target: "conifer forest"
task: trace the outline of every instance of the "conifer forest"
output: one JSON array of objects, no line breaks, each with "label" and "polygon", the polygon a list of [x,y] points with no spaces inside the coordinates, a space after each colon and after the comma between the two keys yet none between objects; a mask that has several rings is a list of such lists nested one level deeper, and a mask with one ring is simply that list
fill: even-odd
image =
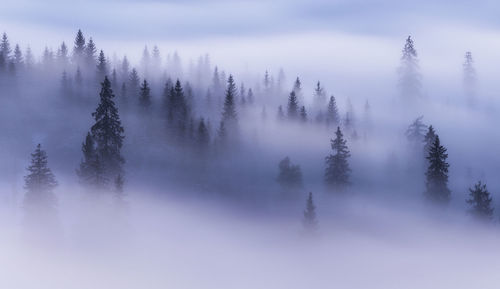
[{"label": "conifer forest", "polygon": [[496,127],[500,120],[499,81],[500,29],[495,18],[500,5],[485,0],[482,7],[468,8],[465,2],[426,1],[419,4],[389,0],[363,1],[205,1],[48,1],[43,5],[34,0],[6,1],[0,19],[0,288],[12,289],[165,288],[351,288],[356,289],[499,288],[500,250],[500,135]]}]

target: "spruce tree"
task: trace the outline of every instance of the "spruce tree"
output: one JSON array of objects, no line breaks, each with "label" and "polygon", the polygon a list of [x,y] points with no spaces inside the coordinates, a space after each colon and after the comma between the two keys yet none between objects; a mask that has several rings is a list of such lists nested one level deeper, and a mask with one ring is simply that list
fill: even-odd
[{"label": "spruce tree", "polygon": [[419,68],[417,54],[413,41],[409,35],[402,51],[401,64],[399,71],[399,86],[402,98],[408,100],[413,100],[419,97],[421,94],[420,90],[421,86],[421,76],[419,72]]},{"label": "spruce tree", "polygon": [[222,115],[222,119],[226,126],[230,126],[235,127],[237,120],[237,116],[235,104],[235,99],[237,91],[235,83],[232,75],[229,75],[226,91]]},{"label": "spruce tree", "polygon": [[95,143],[90,133],[88,133],[85,139],[85,142],[82,143],[82,149],[83,157],[79,167],[76,171],[79,178],[81,184],[90,187],[94,189],[102,189],[108,183],[108,179],[104,174],[103,168],[98,155],[96,148]]},{"label": "spruce tree", "polygon": [[149,109],[151,105],[151,101],[150,88],[148,82],[145,80],[144,80],[140,88],[140,95],[139,100],[140,106],[144,109]]},{"label": "spruce tree", "polygon": [[0,42],[0,52],[3,56],[4,59],[6,63],[10,62],[11,52],[12,52],[9,40],[7,35],[5,32],[2,34],[2,38]]},{"label": "spruce tree", "polygon": [[90,38],[85,48],[84,56],[85,62],[85,64],[88,69],[88,71],[92,71],[95,69],[96,65],[96,57],[97,49],[94,43],[92,38]]},{"label": "spruce tree", "polygon": [[319,80],[316,85],[316,87],[314,91],[314,101],[315,107],[319,108],[324,107],[326,100],[326,94],[323,87],[321,87],[321,84]]},{"label": "spruce tree", "polygon": [[343,137],[340,127],[337,127],[336,138],[331,140],[331,147],[334,153],[326,157],[325,182],[329,188],[335,191],[341,191],[350,184],[349,179],[350,174],[351,170],[348,163],[348,158],[350,157],[350,153],[346,144],[346,141]]},{"label": "spruce tree", "polygon": [[339,126],[340,122],[340,118],[337,106],[335,97],[332,95],[330,98],[327,109],[326,121],[327,125],[330,125]]},{"label": "spruce tree", "polygon": [[23,202],[23,207],[25,211],[25,222],[29,225],[44,225],[42,226],[53,225],[57,220],[56,212],[57,200],[53,190],[58,184],[53,173],[48,166],[48,160],[46,152],[41,149],[41,145],[38,144],[35,150],[31,155],[31,161],[30,165],[27,169],[29,174],[24,177],[25,183],[24,188],[26,192]]},{"label": "spruce tree", "polygon": [[22,52],[19,45],[17,44],[15,45],[13,61],[17,68],[19,69],[23,66],[24,62]]},{"label": "spruce tree", "polygon": [[190,110],[187,104],[183,89],[179,79],[177,79],[175,86],[171,88],[169,95],[167,107],[167,117],[170,130],[174,137],[178,141],[182,141],[186,136],[187,131],[188,127],[188,123],[190,118]]},{"label": "spruce tree", "polygon": [[140,81],[139,75],[136,69],[134,68],[133,68],[130,73],[127,86],[128,87],[129,95],[133,97],[137,97]]},{"label": "spruce tree", "polygon": [[207,127],[203,118],[202,117],[199,121],[197,130],[196,141],[196,146],[198,151],[203,154],[207,152],[210,142],[210,136]]},{"label": "spruce tree", "polygon": [[436,137],[436,133],[432,125],[431,124],[428,128],[428,130],[424,138],[424,155],[425,157],[429,155],[430,149],[432,146],[434,142]]},{"label": "spruce tree", "polygon": [[423,120],[423,116],[420,116],[412,122],[406,131],[405,134],[408,140],[413,146],[422,148],[421,147],[421,145],[424,140],[425,135],[424,135],[427,126],[423,123],[422,118]]},{"label": "spruce tree", "polygon": [[479,219],[486,220],[491,220],[493,216],[493,209],[491,205],[492,199],[488,190],[487,189],[486,185],[480,181],[471,188],[469,188],[469,194],[470,198],[466,202],[471,206],[469,211],[471,214]]},{"label": "spruce tree", "polygon": [[436,135],[435,139],[429,150],[427,158],[429,165],[426,174],[426,186],[425,197],[432,202],[439,204],[445,204],[449,203],[450,197],[450,191],[448,187],[448,171],[449,165],[446,161],[448,156],[446,148],[442,146],[438,135]]},{"label": "spruce tree", "polygon": [[97,63],[97,75],[98,79],[102,79],[106,76],[108,75],[108,67],[105,55],[104,54],[103,50],[100,50]]},{"label": "spruce tree", "polygon": [[117,109],[113,100],[114,96],[109,79],[106,76],[101,84],[100,102],[96,110],[92,115],[94,117],[95,123],[91,128],[91,135],[96,144],[96,151],[102,166],[104,174],[109,179],[114,179],[118,173],[122,173],[122,167],[124,160],[121,154],[121,149],[123,144],[124,132]]},{"label": "spruce tree", "polygon": [[305,230],[309,232],[312,232],[316,230],[318,225],[316,217],[316,208],[313,201],[313,196],[312,192],[309,192],[308,197],[306,203],[306,208],[303,214],[303,225]]},{"label": "spruce tree", "polygon": [[289,96],[288,98],[287,113],[287,117],[292,120],[296,120],[298,118],[299,114],[299,108],[298,101],[296,95],[294,91],[292,91]]},{"label": "spruce tree", "polygon": [[81,30],[78,30],[77,34],[75,38],[73,52],[73,63],[78,66],[79,66],[83,65],[83,61],[86,44],[86,43],[85,39]]}]

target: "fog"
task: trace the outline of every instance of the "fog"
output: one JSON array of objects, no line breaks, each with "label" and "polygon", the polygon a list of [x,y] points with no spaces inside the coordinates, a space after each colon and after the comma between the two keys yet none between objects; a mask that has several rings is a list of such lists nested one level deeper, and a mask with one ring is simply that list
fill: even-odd
[{"label": "fog", "polygon": [[0,27],[5,32],[0,40],[0,160],[0,288],[460,288],[497,288],[499,225],[500,156],[496,153],[500,140],[496,127],[499,109],[497,76],[500,46],[498,27],[491,14],[498,5],[488,1],[472,8],[461,2],[406,4],[393,1],[314,1],[310,4],[300,1],[105,1],[49,1],[43,4],[27,0],[6,2],[0,13]]}]

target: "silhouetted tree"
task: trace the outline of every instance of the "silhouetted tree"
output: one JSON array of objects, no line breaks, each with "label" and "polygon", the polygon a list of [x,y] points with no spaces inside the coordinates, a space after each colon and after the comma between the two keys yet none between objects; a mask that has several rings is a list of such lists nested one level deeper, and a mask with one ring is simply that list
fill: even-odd
[{"label": "silhouetted tree", "polygon": [[421,94],[420,90],[421,86],[421,76],[419,72],[419,68],[416,49],[415,51],[414,42],[409,35],[402,51],[401,64],[399,71],[399,87],[401,92],[401,96],[405,99],[409,100],[413,100],[420,96]]},{"label": "silhouetted tree", "polygon": [[86,42],[82,32],[81,30],[78,30],[77,34],[75,38],[73,52],[73,63],[78,66],[82,66],[83,64],[84,55],[86,46]]},{"label": "silhouetted tree", "polygon": [[108,75],[108,67],[105,55],[104,54],[103,50],[100,50],[97,63],[97,76],[99,80],[104,78],[104,77]]},{"label": "silhouetted tree", "polygon": [[299,114],[299,108],[298,101],[296,95],[294,91],[292,91],[289,96],[288,98],[287,113],[287,117],[292,120],[296,120],[298,118]]},{"label": "silhouetted tree", "polygon": [[330,98],[328,105],[326,119],[327,125],[332,125],[339,126],[340,122],[340,118],[336,102],[335,97],[332,95]]},{"label": "silhouetted tree", "polygon": [[107,184],[108,180],[106,176],[104,176],[104,171],[97,152],[94,141],[90,133],[88,133],[82,146],[82,150],[83,156],[79,167],[76,172],[79,178],[81,184],[93,189],[102,189]]},{"label": "silhouetted tree", "polygon": [[412,122],[412,123],[407,129],[405,134],[409,142],[415,147],[419,147],[421,150],[421,146],[424,140],[425,133],[427,126],[422,122],[423,116],[420,116]]},{"label": "silhouetted tree", "polygon": [[334,153],[326,157],[326,162],[325,179],[327,186],[331,189],[336,191],[340,191],[350,184],[349,179],[350,174],[351,170],[348,163],[348,158],[350,157],[350,153],[346,144],[346,141],[343,137],[340,127],[337,127],[336,138],[331,140],[331,147]]},{"label": "silhouetted tree", "polygon": [[429,151],[427,158],[429,165],[426,174],[426,186],[425,197],[431,201],[440,204],[447,204],[450,199],[450,191],[448,188],[448,171],[449,165],[446,161],[448,156],[446,148],[442,146],[438,135],[436,135],[435,139]]},{"label": "silhouetted tree", "polygon": [[303,225],[305,230],[309,232],[317,230],[318,222],[317,224],[316,213],[316,208],[313,201],[313,196],[312,192],[309,192],[308,197],[306,203],[306,208],[303,214]]},{"label": "silhouetted tree", "polygon": [[308,120],[307,114],[305,106],[302,106],[300,110],[300,118],[301,122],[305,123],[305,122],[309,121]]},{"label": "silhouetted tree", "polygon": [[470,213],[479,219],[486,220],[491,220],[493,216],[493,209],[491,205],[492,199],[486,187],[487,186],[480,181],[475,184],[473,188],[469,188],[469,194],[470,198],[466,201],[471,207],[469,211]]},{"label": "silhouetted tree", "polygon": [[430,149],[432,146],[434,142],[436,137],[436,133],[432,125],[431,124],[428,128],[428,130],[424,138],[424,157],[428,156]]},{"label": "silhouetted tree", "polygon": [[96,110],[92,115],[94,117],[95,123],[91,128],[91,135],[96,144],[96,151],[102,166],[105,176],[109,179],[114,179],[118,174],[122,173],[122,164],[124,163],[124,159],[121,154],[121,150],[123,143],[124,135],[124,128],[122,127],[118,111],[113,100],[114,96],[109,79],[106,76],[101,84],[100,102]]},{"label": "silhouetted tree", "polygon": [[142,108],[147,109],[149,109],[151,105],[151,101],[150,88],[148,82],[145,80],[144,80],[140,88],[140,93],[139,102]]}]

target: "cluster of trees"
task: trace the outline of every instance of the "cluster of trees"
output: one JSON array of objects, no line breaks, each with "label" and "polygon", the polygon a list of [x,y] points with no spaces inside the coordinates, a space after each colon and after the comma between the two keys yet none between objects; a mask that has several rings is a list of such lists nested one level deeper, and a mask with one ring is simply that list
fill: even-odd
[{"label": "cluster of trees", "polygon": [[[347,140],[355,141],[359,134],[353,106],[348,99],[345,111],[341,114],[335,96],[327,94],[320,82],[316,83],[312,97],[312,105],[307,108],[301,81],[297,76],[290,92],[284,93],[285,75],[281,69],[276,79],[266,71],[262,83],[248,88],[243,82],[238,85],[231,74],[227,75],[216,66],[212,69],[208,55],[199,58],[197,64],[191,64],[187,72],[183,71],[180,58],[177,53],[167,56],[166,69],[162,64],[160,50],[155,46],[151,54],[146,46],[140,65],[134,68],[126,57],[110,59],[103,50],[99,50],[91,37],[87,40],[80,29],[76,35],[72,50],[63,42],[55,53],[49,48],[44,49],[40,62],[36,62],[30,47],[23,53],[18,44],[12,52],[7,34],[3,34],[0,44],[0,85],[9,91],[25,91],[23,84],[36,86],[49,81],[52,74],[60,75],[52,89],[57,86],[66,105],[83,105],[97,106],[91,115],[93,123],[83,137],[81,162],[76,172],[81,184],[91,192],[114,191],[121,200],[123,196],[125,177],[125,157],[122,151],[125,138],[125,128],[130,131],[121,116],[139,115],[148,127],[159,124],[146,121],[153,115],[161,119],[160,130],[166,137],[166,144],[178,148],[186,149],[205,160],[218,152],[225,152],[237,147],[242,131],[240,126],[241,118],[249,111],[262,108],[262,118],[266,117],[266,105],[277,105],[277,120],[284,125],[291,122],[323,125],[335,135],[330,141],[332,152],[325,157],[324,183],[327,190],[336,193],[348,192],[351,185],[350,151]],[[447,151],[433,127],[427,127],[420,116],[411,124],[406,133],[408,140],[419,154],[423,153],[422,161],[426,164],[424,197],[433,203],[446,204],[450,202],[451,192],[448,186],[448,172]],[[57,183],[47,164],[47,157],[39,144],[32,157],[32,164],[26,177],[26,207],[31,207],[38,199],[47,212],[55,210],[56,202],[52,191]],[[400,77],[398,86],[404,99],[415,101],[421,96],[421,76],[418,65],[417,53],[413,40],[408,36],[403,49],[399,73]],[[304,190],[304,182],[300,166],[292,163],[288,156],[279,162],[278,182],[284,194],[296,194]],[[479,182],[470,189],[470,197],[467,201],[474,215],[488,218],[492,217],[491,197],[484,184]],[[471,53],[467,51],[464,66],[464,84],[470,101],[474,98],[475,73]],[[309,192],[303,224],[309,229],[317,228],[317,222],[313,195]],[[364,107],[365,121],[362,127],[365,136],[369,126],[370,105],[367,100]],[[286,99],[286,109],[281,103]],[[99,99],[95,97],[100,88]]]}]

